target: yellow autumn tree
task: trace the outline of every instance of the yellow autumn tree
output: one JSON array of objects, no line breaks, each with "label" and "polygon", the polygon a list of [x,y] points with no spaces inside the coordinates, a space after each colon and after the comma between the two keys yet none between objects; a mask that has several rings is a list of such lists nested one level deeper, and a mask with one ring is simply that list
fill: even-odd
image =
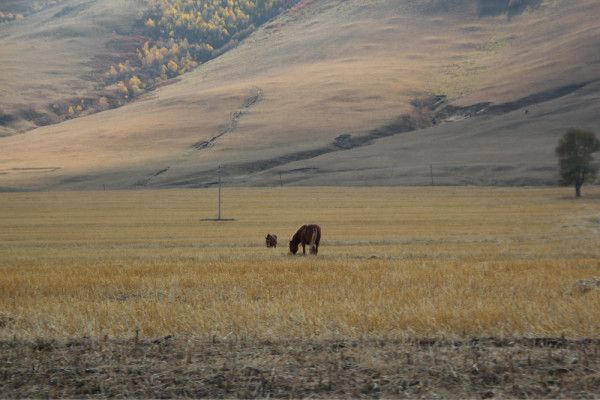
[{"label": "yellow autumn tree", "polygon": [[117,93],[123,97],[127,98],[129,95],[129,90],[126,85],[123,81],[118,81],[116,85],[116,89]]},{"label": "yellow autumn tree", "polygon": [[98,109],[103,110],[105,110],[109,108],[110,106],[107,98],[103,96],[99,98],[97,103],[98,107]]},{"label": "yellow autumn tree", "polygon": [[143,93],[142,83],[140,79],[136,76],[135,75],[130,78],[128,83],[130,88],[134,95],[138,95],[142,93]]},{"label": "yellow autumn tree", "polygon": [[169,61],[167,65],[167,69],[172,73],[177,73],[177,71],[179,67],[177,63],[175,61],[171,60],[172,61]]},{"label": "yellow autumn tree", "polygon": [[164,80],[168,79],[168,70],[166,66],[164,65],[161,66],[160,79]]}]

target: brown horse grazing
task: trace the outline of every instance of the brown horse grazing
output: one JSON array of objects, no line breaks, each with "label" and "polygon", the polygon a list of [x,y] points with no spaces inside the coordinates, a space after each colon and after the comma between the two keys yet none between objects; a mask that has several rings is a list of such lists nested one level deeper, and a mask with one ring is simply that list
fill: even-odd
[{"label": "brown horse grazing", "polygon": [[277,236],[269,233],[266,237],[266,247],[269,248],[276,248],[277,246]]},{"label": "brown horse grazing", "polygon": [[320,226],[316,225],[303,225],[294,235],[289,243],[290,252],[293,254],[297,253],[300,243],[303,249],[303,254],[305,254],[305,245],[310,245],[310,254],[318,254],[318,249],[321,237],[321,230]]}]

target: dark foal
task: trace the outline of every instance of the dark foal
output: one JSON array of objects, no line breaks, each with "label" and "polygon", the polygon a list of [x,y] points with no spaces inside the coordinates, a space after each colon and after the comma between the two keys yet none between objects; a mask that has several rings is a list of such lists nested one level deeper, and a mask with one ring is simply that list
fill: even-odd
[{"label": "dark foal", "polygon": [[319,225],[313,225],[303,225],[294,235],[289,243],[290,252],[295,255],[298,251],[299,245],[302,245],[303,253],[305,256],[305,245],[310,245],[310,254],[318,254],[318,249],[321,237],[321,229]]},{"label": "dark foal", "polygon": [[277,246],[277,236],[269,233],[266,237],[266,247],[269,248],[276,248]]}]

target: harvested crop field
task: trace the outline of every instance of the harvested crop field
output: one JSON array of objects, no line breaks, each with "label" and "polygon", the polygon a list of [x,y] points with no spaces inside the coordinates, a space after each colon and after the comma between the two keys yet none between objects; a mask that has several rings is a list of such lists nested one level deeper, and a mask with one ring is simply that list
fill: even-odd
[{"label": "harvested crop field", "polygon": [[[206,221],[216,215],[216,190],[31,193],[0,193],[0,393],[5,397],[110,396],[302,397],[306,396],[431,397],[588,397],[599,394],[600,290],[594,285],[600,273],[599,187],[585,187],[583,199],[574,199],[569,188],[320,188],[224,189],[223,212],[228,222]],[[303,223],[320,223],[324,234],[318,256],[289,256],[286,242]],[[279,247],[267,250],[263,240],[268,232],[279,236]]]},{"label": "harvested crop field", "polygon": [[144,398],[187,397],[220,398],[303,398],[308,397],[403,398],[591,398],[600,394],[600,341],[474,339],[462,341],[433,340],[293,341],[264,342],[191,340],[179,338],[156,340],[97,340],[87,339],[67,341],[0,342],[0,392],[3,397],[90,397],[101,398],[118,396]]}]

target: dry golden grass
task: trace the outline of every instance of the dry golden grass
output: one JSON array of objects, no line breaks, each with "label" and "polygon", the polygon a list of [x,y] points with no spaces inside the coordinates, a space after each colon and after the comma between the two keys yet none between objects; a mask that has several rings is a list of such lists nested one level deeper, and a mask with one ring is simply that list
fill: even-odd
[{"label": "dry golden grass", "polygon": [[[578,280],[600,275],[599,187],[586,188],[584,199],[574,200],[569,189],[452,188],[319,188],[227,189],[224,194],[224,214],[238,221],[221,223],[200,221],[214,215],[215,190],[41,193],[0,193],[0,337],[133,336],[137,329],[145,338],[171,334],[208,337],[291,338],[443,336],[530,335],[597,337],[600,333],[600,291],[572,295],[571,289]],[[324,231],[319,257],[288,256],[286,242],[300,224],[318,222]],[[281,246],[273,251],[263,246],[267,231],[278,234]]]}]

